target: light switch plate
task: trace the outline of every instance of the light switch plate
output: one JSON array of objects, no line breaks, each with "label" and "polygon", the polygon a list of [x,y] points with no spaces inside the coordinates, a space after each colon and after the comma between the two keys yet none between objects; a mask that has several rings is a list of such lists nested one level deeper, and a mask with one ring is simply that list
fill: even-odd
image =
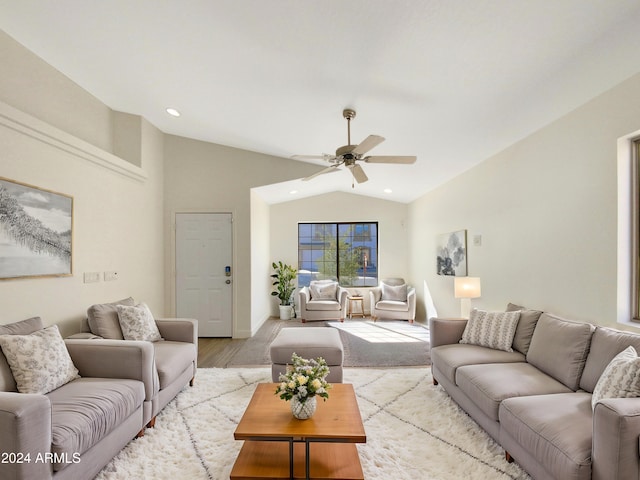
[{"label": "light switch plate", "polygon": [[104,274],[104,281],[114,281],[118,279],[118,272],[116,271],[105,271]]},{"label": "light switch plate", "polygon": [[100,281],[100,273],[98,272],[84,272],[84,283],[95,283]]}]

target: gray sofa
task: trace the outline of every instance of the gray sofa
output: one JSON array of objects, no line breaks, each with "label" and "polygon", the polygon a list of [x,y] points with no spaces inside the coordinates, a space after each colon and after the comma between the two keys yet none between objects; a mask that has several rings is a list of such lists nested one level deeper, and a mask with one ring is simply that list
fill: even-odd
[{"label": "gray sofa", "polygon": [[551,314],[526,309],[510,304],[508,310],[521,312],[513,342],[513,352],[459,343],[468,320],[430,318],[432,372],[435,385],[441,385],[456,402],[505,449],[507,460],[517,462],[535,479],[572,479],[623,480],[640,478],[640,398],[610,398],[599,401],[592,409],[591,397],[598,380],[611,360],[630,345],[640,352],[640,335],[563,319]]},{"label": "gray sofa", "polygon": [[[152,428],[155,423],[156,415],[188,384],[193,385],[197,367],[198,324],[196,319],[173,318],[169,319],[155,318],[155,323],[163,340],[145,343],[145,348],[150,349],[154,360],[151,375],[145,379],[145,423]],[[68,346],[84,345],[88,342],[92,348],[128,347],[134,341],[125,339],[118,323],[116,305],[133,306],[134,302],[132,297],[115,302],[93,305],[88,310],[88,316],[81,326],[81,333],[70,336],[67,340]]]},{"label": "gray sofa", "polygon": [[[154,375],[154,350],[148,342],[129,342],[126,346],[70,341],[66,341],[67,350],[80,376],[46,394],[18,393],[16,382],[5,356],[0,353],[0,451],[3,456],[0,462],[0,478],[25,480],[64,479],[92,479],[129,441],[145,432],[145,399],[153,395],[148,386]],[[0,326],[0,335],[27,335],[43,330],[43,324],[39,316],[24,321]]]}]

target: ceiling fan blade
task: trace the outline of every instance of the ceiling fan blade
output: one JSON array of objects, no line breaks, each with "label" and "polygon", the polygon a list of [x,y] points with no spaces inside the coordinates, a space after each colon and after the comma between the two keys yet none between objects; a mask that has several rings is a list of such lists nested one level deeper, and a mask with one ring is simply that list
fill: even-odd
[{"label": "ceiling fan blade", "polygon": [[416,162],[417,158],[416,156],[367,156],[361,160],[367,163],[376,163],[399,164],[412,164]]},{"label": "ceiling fan blade", "polygon": [[386,138],[376,135],[370,135],[352,150],[353,155],[362,155],[369,151],[379,144],[383,142]]},{"label": "ceiling fan blade", "polygon": [[320,155],[293,155],[289,158],[299,160],[323,160],[328,161],[335,157],[333,156],[335,155],[327,154],[324,154]]},{"label": "ceiling fan blade", "polygon": [[304,181],[308,181],[320,175],[333,172],[337,170],[337,167],[341,164],[336,164],[331,166],[317,172],[309,176],[302,179]]},{"label": "ceiling fan blade", "polygon": [[359,165],[356,164],[348,166],[349,170],[350,169],[353,176],[358,183],[363,183],[369,180],[368,179],[368,178],[364,171]]}]

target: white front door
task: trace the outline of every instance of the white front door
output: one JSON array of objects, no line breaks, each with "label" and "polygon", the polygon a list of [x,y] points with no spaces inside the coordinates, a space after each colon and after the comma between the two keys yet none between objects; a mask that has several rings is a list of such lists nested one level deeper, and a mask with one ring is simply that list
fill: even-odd
[{"label": "white front door", "polygon": [[177,213],[176,219],[176,313],[178,317],[197,319],[199,326],[198,337],[232,337],[232,298],[233,292],[232,273],[232,215],[224,213]]}]

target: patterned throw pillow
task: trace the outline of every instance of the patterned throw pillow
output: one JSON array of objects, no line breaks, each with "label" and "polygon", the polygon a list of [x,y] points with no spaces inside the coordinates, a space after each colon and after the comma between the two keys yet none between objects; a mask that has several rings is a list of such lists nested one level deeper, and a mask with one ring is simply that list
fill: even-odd
[{"label": "patterned throw pillow", "polygon": [[592,408],[595,408],[596,403],[602,399],[611,398],[621,398],[640,397],[640,360],[633,346],[630,346],[615,356],[607,366],[597,382],[592,395]]},{"label": "patterned throw pillow", "polygon": [[54,325],[32,333],[28,335],[0,335],[0,345],[9,365],[15,380],[18,392],[22,393],[45,394],[79,377],[79,373],[73,362],[57,327]]},{"label": "patterned throw pillow", "polygon": [[459,343],[477,345],[509,352],[513,352],[512,344],[520,316],[520,311],[508,312],[490,312],[473,309],[463,333],[462,338]]},{"label": "patterned throw pillow", "polygon": [[123,334],[124,340],[138,340],[154,342],[162,339],[152,314],[146,304],[142,303],[134,306],[116,305],[119,321]]},{"label": "patterned throw pillow", "polygon": [[337,289],[338,285],[337,282],[331,282],[329,283],[315,283],[310,285],[311,298],[314,300],[336,300]]}]

